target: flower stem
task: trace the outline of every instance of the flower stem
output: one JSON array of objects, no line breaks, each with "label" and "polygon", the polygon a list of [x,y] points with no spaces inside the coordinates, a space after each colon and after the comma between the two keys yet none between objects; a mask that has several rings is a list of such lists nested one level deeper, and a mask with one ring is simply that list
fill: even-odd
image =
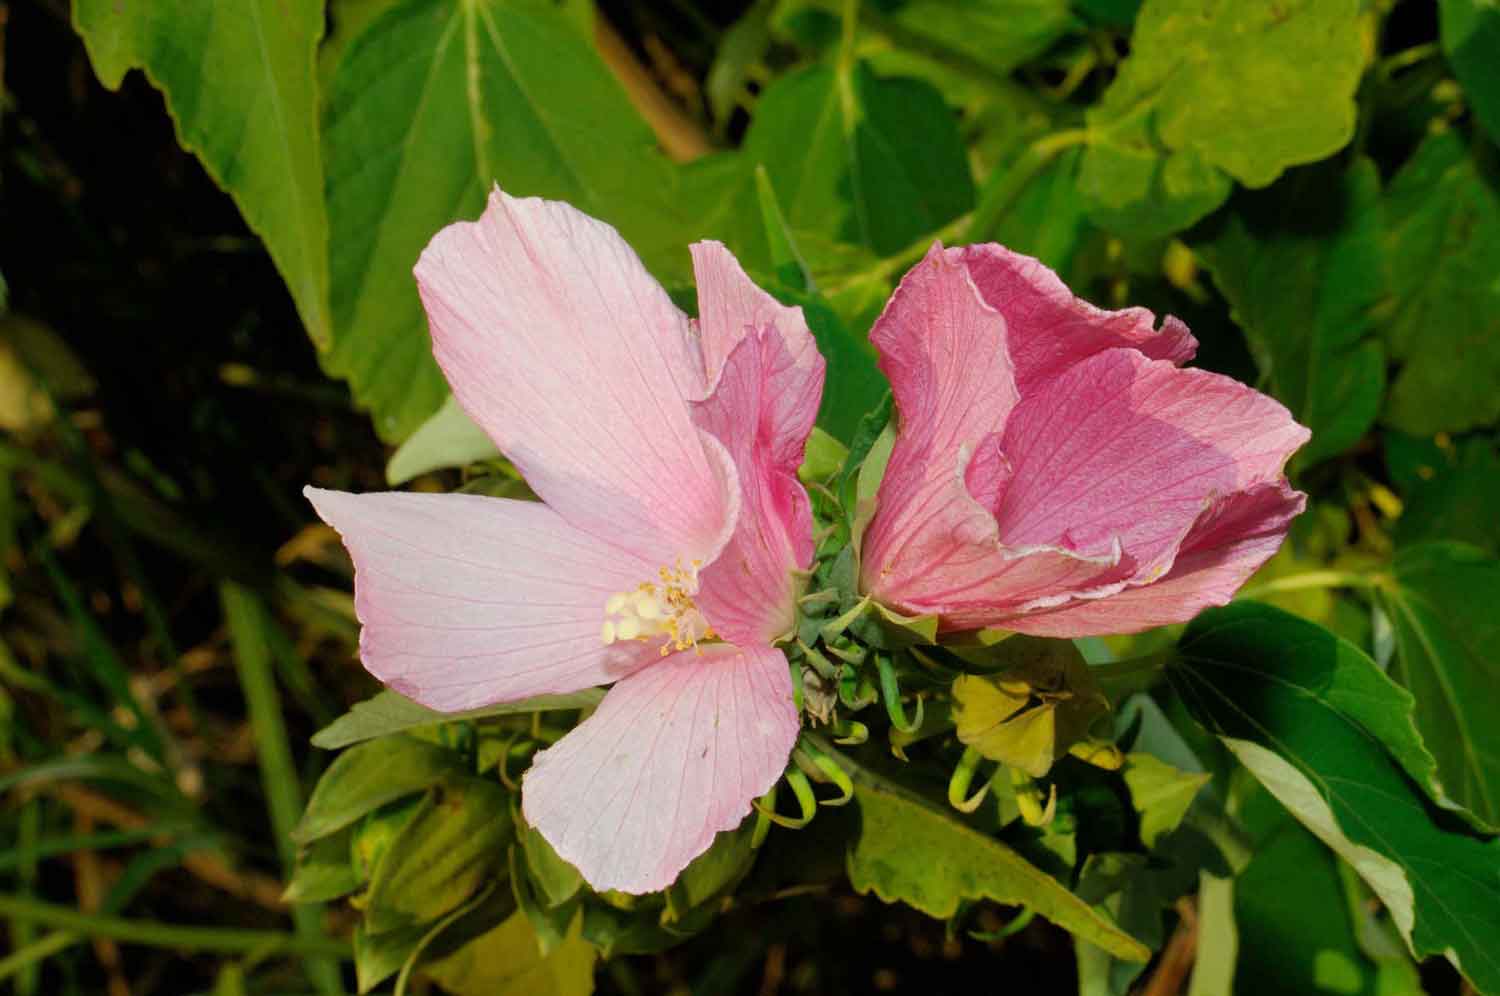
[{"label": "flower stem", "polygon": [[992,238],[1001,221],[1027,187],[1050,162],[1063,151],[1088,141],[1087,129],[1069,129],[1047,135],[1029,145],[1008,168],[997,172],[986,182],[962,237],[964,243],[980,243]]},{"label": "flower stem", "polygon": [[1252,599],[1281,592],[1312,589],[1345,587],[1363,589],[1375,588],[1379,583],[1379,576],[1333,570],[1318,570],[1305,572],[1276,579],[1242,590],[1237,597]]}]

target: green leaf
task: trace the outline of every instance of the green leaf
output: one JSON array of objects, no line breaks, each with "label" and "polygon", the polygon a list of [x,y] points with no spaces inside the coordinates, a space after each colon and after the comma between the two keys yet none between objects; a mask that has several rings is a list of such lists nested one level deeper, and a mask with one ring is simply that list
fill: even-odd
[{"label": "green leaf", "polygon": [[668,909],[666,920],[679,920],[732,890],[750,870],[756,856],[753,839],[758,816],[752,813],[739,827],[718,833],[707,850],[689,863],[666,894]]},{"label": "green leaf", "polygon": [[1500,9],[1490,0],[1440,0],[1440,36],[1444,54],[1464,88],[1475,117],[1495,143],[1500,144],[1500,58]]},{"label": "green leaf", "polygon": [[1428,138],[1392,181],[1387,196],[1387,252],[1392,310],[1385,332],[1391,357],[1404,364],[1395,379],[1383,417],[1389,424],[1415,435],[1461,431],[1495,422],[1500,411],[1500,289],[1493,276],[1500,271],[1500,199],[1493,171],[1481,167],[1456,133],[1448,132]]},{"label": "green leaf", "polygon": [[777,278],[784,287],[799,291],[808,291],[812,286],[811,275],[791,233],[764,166],[758,164],[755,168],[755,188],[771,259]]},{"label": "green leaf", "polygon": [[1500,517],[1495,514],[1500,505],[1500,457],[1491,448],[1483,447],[1470,454],[1456,467],[1429,468],[1430,478],[1417,480],[1411,487],[1395,532],[1397,545],[1403,547],[1431,540],[1456,540],[1474,545],[1492,556],[1500,556]]},{"label": "green leaf", "polygon": [[446,722],[534,712],[591,708],[603,700],[603,689],[587,689],[562,695],[546,695],[511,703],[502,703],[457,713],[444,713],[429,709],[389,689],[353,706],[348,712],[315,734],[311,740],[314,745],[326,749],[336,749],[390,734]]},{"label": "green leaf", "polygon": [[1177,828],[1194,799],[1212,777],[1209,773],[1180,770],[1148,753],[1133,752],[1127,755],[1122,773],[1131,795],[1131,801],[1140,818],[1140,836],[1147,849],[1154,848],[1161,837]]},{"label": "green leaf", "polygon": [[903,51],[957,53],[977,67],[982,66],[1000,78],[1039,55],[1077,24],[1067,0],[905,0],[886,16],[887,31],[895,27],[892,38]]},{"label": "green leaf", "polygon": [[157,0],[123,3],[118,0],[74,0],[73,20],[102,84],[118,90],[126,71],[139,67],[164,96],[181,144],[198,157],[211,177],[230,194],[251,229],[261,237],[291,293],[308,333],[321,350],[331,342],[328,296],[328,224],[324,206],[315,58],[324,23],[324,7],[318,0]]},{"label": "green leaf", "polygon": [[1083,161],[1080,184],[1092,203],[1091,213],[1099,223],[1125,235],[1148,239],[1185,228],[1217,207],[1229,194],[1231,177],[1250,187],[1267,186],[1287,167],[1324,158],[1345,145],[1353,134],[1356,116],[1354,96],[1365,61],[1359,0],[1292,0],[1225,3],[1214,0],[1146,0],[1135,23],[1130,54],[1099,104],[1086,114],[1091,140]]},{"label": "green leaf", "polygon": [[1491,828],[1500,826],[1500,724],[1495,723],[1492,694],[1500,679],[1500,613],[1500,562],[1478,550],[1459,543],[1431,543],[1401,550],[1376,589],[1377,598],[1396,635],[1396,653],[1390,671],[1415,697],[1415,718],[1424,742],[1436,759],[1438,774],[1447,793]]},{"label": "green leaf", "polygon": [[288,902],[297,903],[321,902],[336,899],[356,890],[363,883],[351,860],[351,845],[352,831],[346,828],[344,832],[321,837],[300,848],[297,855],[295,869],[282,897]]},{"label": "green leaf", "polygon": [[374,935],[362,924],[356,924],[352,940],[358,993],[367,993],[396,972],[414,955],[427,934],[427,924],[403,930]]},{"label": "green leaf", "polygon": [[292,834],[293,839],[305,844],[343,829],[366,814],[401,797],[423,791],[446,775],[463,769],[459,757],[449,750],[411,737],[393,736],[357,745],[338,756],[316,785],[306,810]]},{"label": "green leaf", "polygon": [[1196,718],[1222,741],[1264,786],[1321,840],[1350,863],[1383,901],[1415,955],[1446,954],[1483,992],[1500,992],[1500,954],[1490,941],[1500,930],[1500,840],[1482,838],[1434,804],[1421,789],[1432,784],[1431,761],[1410,725],[1411,699],[1356,648],[1315,625],[1269,607],[1242,602],[1201,614],[1184,634],[1170,678]]},{"label": "green leaf", "polygon": [[791,229],[826,233],[884,255],[895,253],[973,207],[973,183],[952,110],[932,86],[914,79],[881,79],[862,63],[836,66],[818,65],[781,77],[762,94],[744,144],[744,156],[766,168]]},{"label": "green leaf", "polygon": [[1314,435],[1295,459],[1304,466],[1350,449],[1377,419],[1384,392],[1385,360],[1381,342],[1372,336],[1371,310],[1384,294],[1379,178],[1373,162],[1361,159],[1347,173],[1322,165],[1292,172],[1271,189],[1235,199],[1233,212],[1211,242],[1197,247],[1229,303],[1273,392]]},{"label": "green leaf", "polygon": [[372,934],[403,930],[429,924],[461,905],[505,865],[505,848],[514,834],[508,794],[499,784],[474,778],[450,777],[431,790],[378,861],[366,898],[365,925]]},{"label": "green leaf", "polygon": [[397,487],[423,474],[442,469],[465,466],[472,463],[499,457],[500,452],[488,435],[463,410],[451,393],[435,413],[420,425],[397,449],[387,464],[386,479],[390,486]]},{"label": "green leaf", "polygon": [[1141,6],[1142,0],[1074,0],[1074,6],[1086,17],[1112,27],[1130,28]]},{"label": "green leaf", "polygon": [[848,455],[848,448],[836,438],[815,425],[807,441],[803,462],[798,469],[798,477],[802,482],[823,484],[829,481],[841,470]]},{"label": "green leaf", "polygon": [[453,221],[477,217],[496,181],[511,194],[557,198],[613,224],[662,278],[687,273],[687,220],[674,200],[678,182],[648,129],[602,62],[561,9],[540,0],[404,0],[384,11],[348,44],[337,66],[325,115],[333,341],[326,363],[331,371],[348,379],[358,402],[371,408],[382,437],[401,440],[438,408],[448,390],[434,362],[411,269],[421,250],[439,229]]},{"label": "green leaf", "polygon": [[935,918],[953,917],[962,901],[987,899],[1004,904],[1026,906],[1055,924],[1123,959],[1144,962],[1151,956],[1149,950],[1084,901],[1000,841],[961,822],[954,813],[902,787],[821,742],[818,749],[836,760],[854,780],[860,828],[847,854],[847,870],[852,886],[861,893],[873,893],[886,902],[903,902]]},{"label": "green leaf", "polygon": [[[1241,821],[1254,839],[1253,858],[1235,879],[1234,910],[1239,936],[1239,957],[1234,967],[1235,993],[1289,993],[1334,992],[1360,996],[1418,994],[1420,988],[1377,990],[1379,968],[1360,946],[1354,908],[1339,870],[1339,860],[1310,832],[1302,827],[1270,794],[1257,788],[1239,812]],[[1416,972],[1399,945],[1393,953],[1413,976]]]},{"label": "green leaf", "polygon": [[1085,201],[1078,188],[1078,175],[1083,149],[1075,147],[1065,150],[1047,163],[1025,186],[994,229],[993,240],[1016,252],[1034,256],[1065,277],[1088,229]]},{"label": "green leaf", "polygon": [[886,384],[875,363],[875,352],[868,340],[855,334],[813,284],[795,236],[790,231],[764,168],[756,167],[757,201],[771,258],[780,285],[768,288],[784,303],[800,306],[829,371],[835,372],[825,380],[817,424],[837,440],[851,439],[861,416],[880,399]]},{"label": "green leaf", "polygon": [[518,911],[499,925],[443,959],[423,965],[422,971],[455,996],[586,996],[593,991],[593,971],[599,952],[581,937],[581,917],[576,919],[563,942],[543,957],[534,930],[524,914]]},{"label": "green leaf", "polygon": [[541,834],[519,817],[515,821],[518,838],[531,876],[539,888],[542,899],[548,908],[556,908],[575,896],[583,885],[581,873],[572,865],[560,857]]}]

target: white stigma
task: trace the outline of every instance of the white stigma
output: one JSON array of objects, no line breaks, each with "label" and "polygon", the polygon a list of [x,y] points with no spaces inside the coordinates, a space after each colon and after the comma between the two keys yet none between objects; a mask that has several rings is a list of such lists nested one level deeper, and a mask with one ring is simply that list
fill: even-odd
[{"label": "white stigma", "polygon": [[713,631],[695,605],[692,597],[698,592],[698,572],[701,562],[695,561],[685,568],[679,558],[674,567],[661,567],[655,581],[643,582],[633,589],[611,595],[604,606],[605,618],[601,628],[602,643],[609,644],[617,641],[644,640],[665,635],[661,648],[663,657],[673,650],[684,650],[696,647],[699,641],[713,637]]}]

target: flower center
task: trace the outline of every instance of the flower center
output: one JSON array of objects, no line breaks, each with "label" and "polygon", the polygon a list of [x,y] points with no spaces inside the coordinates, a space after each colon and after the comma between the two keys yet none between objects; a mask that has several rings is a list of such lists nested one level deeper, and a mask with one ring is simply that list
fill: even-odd
[{"label": "flower center", "polygon": [[661,655],[697,647],[698,641],[712,638],[715,634],[694,603],[693,597],[698,591],[698,572],[702,561],[695,560],[685,568],[679,558],[674,567],[660,567],[657,580],[644,582],[633,589],[613,594],[606,603],[601,637],[604,644],[627,640],[647,640],[664,634],[667,638],[661,645]]}]

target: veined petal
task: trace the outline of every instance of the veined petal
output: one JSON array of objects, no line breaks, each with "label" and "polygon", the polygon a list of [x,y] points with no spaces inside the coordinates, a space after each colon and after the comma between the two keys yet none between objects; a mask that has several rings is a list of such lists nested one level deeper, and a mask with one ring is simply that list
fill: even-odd
[{"label": "veined petal", "polygon": [[1035,635],[1067,638],[1100,634],[1123,634],[1188,620],[1207,607],[1227,604],[1245,581],[1280,548],[1293,519],[1302,512],[1307,496],[1292,490],[1284,480],[1259,485],[1214,501],[1200,516],[1184,540],[1170,570],[1161,579],[1095,600],[1073,601],[1057,609],[1020,616],[998,623],[1004,627]]},{"label": "veined petal", "polygon": [[825,364],[800,307],[783,305],[751,281],[730,251],[717,241],[701,241],[691,246],[699,310],[698,325],[707,383],[711,391],[732,351],[748,333],[772,326],[783,341],[778,367],[776,390],[784,395],[770,399],[776,406],[768,422],[773,432],[768,438],[776,451],[778,462],[787,462],[795,452],[799,464],[804,443],[815,419],[822,388]]},{"label": "veined petal", "polygon": [[770,789],[784,769],[799,729],[787,661],[781,652],[765,646],[742,648],[721,644],[673,655],[630,676],[613,687],[596,712],[554,746],[538,754],[523,781],[524,816],[564,859],[575,865],[594,888],[639,893],[665,889],[692,859],[706,850],[718,832],[736,827],[750,811],[752,800]]},{"label": "veined petal", "polygon": [[790,630],[795,621],[795,582],[792,570],[810,567],[813,555],[810,501],[796,473],[820,402],[823,361],[814,349],[811,363],[789,351],[788,341],[769,327],[743,335],[723,365],[712,396],[694,406],[695,422],[722,443],[734,462],[742,491],[742,503],[735,532],[719,557],[703,570],[697,604],[718,634],[738,645],[768,643]]},{"label": "veined petal", "polygon": [[509,197],[497,189],[479,222],[453,224],[436,235],[414,269],[431,328],[434,353],[462,407],[521,470],[531,487],[571,525],[652,560],[712,560],[731,530],[728,483],[692,424],[687,402],[705,393],[702,359],[687,322],[614,229],[562,203]]},{"label": "veined petal", "polygon": [[1106,349],[1121,347],[1135,348],[1145,356],[1181,364],[1193,357],[1197,344],[1186,325],[1169,315],[1158,330],[1154,325],[1155,317],[1149,310],[1138,307],[1115,311],[1103,310],[1075,296],[1052,270],[1036,259],[1009,250],[994,243],[949,250],[967,268],[983,299],[1006,318],[1009,349],[1016,381],[1024,395],[1031,392],[1035,386],[1081,360]]},{"label": "veined petal", "polygon": [[964,447],[954,457],[946,482],[928,489],[925,532],[893,544],[884,559],[878,559],[868,546],[863,563],[866,591],[881,602],[913,615],[939,615],[941,628],[947,632],[981,628],[1009,614],[1057,604],[1085,593],[1096,595],[1119,589],[1134,572],[1134,562],[1116,542],[1098,551],[1086,552],[1061,544],[1006,545],[1002,542],[992,511],[983,503],[1003,491],[1011,470],[990,437],[974,456]]},{"label": "veined petal", "polygon": [[876,512],[862,540],[862,584],[865,591],[890,604],[903,605],[931,579],[931,572],[958,556],[993,550],[996,528],[992,512],[972,499],[969,492],[997,496],[1009,471],[1006,458],[996,447],[1018,397],[1006,341],[1006,321],[984,301],[957,257],[937,246],[904,277],[870,334],[880,354],[880,366],[891,382],[899,420],[899,431],[877,495]]},{"label": "veined petal", "polygon": [[1110,349],[1080,361],[1023,398],[1007,425],[1002,447],[1011,464],[1011,476],[995,512],[1001,541],[1010,546],[1056,545],[1097,557],[1118,543],[1134,562],[1136,580],[1157,579],[1169,568],[1180,544],[1212,496],[1225,495],[1279,479],[1287,459],[1309,436],[1281,404],[1229,378],[1203,371],[1179,369],[1167,361],[1151,360],[1134,349]]},{"label": "veined petal", "polygon": [[321,517],[340,532],[355,564],[355,610],[361,622],[360,655],[366,669],[396,691],[436,710],[457,711],[549,693],[564,693],[615,681],[643,664],[660,659],[659,643],[619,642],[606,646],[600,638],[605,604],[612,593],[634,587],[658,566],[612,547],[567,524],[558,514],[538,503],[460,494],[380,493],[357,495],[308,487],[304,492]]}]

